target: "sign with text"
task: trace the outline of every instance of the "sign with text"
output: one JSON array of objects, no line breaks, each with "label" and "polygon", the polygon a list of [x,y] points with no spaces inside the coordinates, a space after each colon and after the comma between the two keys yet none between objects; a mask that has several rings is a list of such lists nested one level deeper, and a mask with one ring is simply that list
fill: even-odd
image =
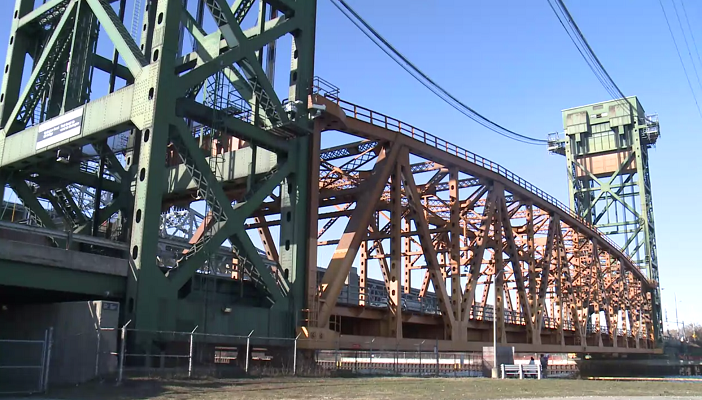
[{"label": "sign with text", "polygon": [[43,148],[52,145],[61,141],[79,135],[81,132],[84,107],[73,110],[61,116],[54,118],[39,125],[36,144],[36,149]]}]

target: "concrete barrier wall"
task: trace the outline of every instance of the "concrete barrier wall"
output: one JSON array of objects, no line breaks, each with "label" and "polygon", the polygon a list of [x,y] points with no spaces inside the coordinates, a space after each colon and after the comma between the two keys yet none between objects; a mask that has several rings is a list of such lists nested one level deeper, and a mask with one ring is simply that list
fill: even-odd
[{"label": "concrete barrier wall", "polygon": [[[49,384],[62,384],[83,382],[94,378],[96,373],[96,361],[99,361],[99,374],[106,374],[116,371],[118,357],[108,354],[117,352],[118,331],[100,331],[98,346],[98,327],[107,328],[118,327],[119,303],[98,301],[29,305],[8,305],[0,311],[0,339],[43,339],[46,330],[53,327],[53,341],[50,367]],[[18,363],[13,365],[22,365],[25,360],[3,360],[3,364]],[[0,357],[31,357],[23,354],[8,355],[0,354]],[[98,348],[101,354],[98,360],[97,356]]]}]

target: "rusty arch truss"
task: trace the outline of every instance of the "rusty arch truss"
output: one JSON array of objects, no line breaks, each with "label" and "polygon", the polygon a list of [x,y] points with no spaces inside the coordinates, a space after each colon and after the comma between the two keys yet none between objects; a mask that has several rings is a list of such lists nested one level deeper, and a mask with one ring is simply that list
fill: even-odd
[{"label": "rusty arch truss", "polygon": [[[310,194],[311,200],[318,196],[318,223],[310,223],[320,246],[335,246],[330,262],[318,272],[308,268],[307,317],[303,331],[314,347],[361,346],[372,337],[375,344],[412,349],[420,339],[439,339],[442,350],[478,350],[492,340],[492,317],[496,315],[498,341],[525,350],[564,348],[608,352],[618,348],[649,349],[654,346],[651,320],[650,283],[617,246],[561,203],[499,165],[401,121],[342,100],[334,92],[312,97],[312,102],[325,111],[315,120],[315,133],[322,136],[331,132],[342,132],[358,137],[357,141],[322,150],[313,171],[319,171],[319,191]],[[369,288],[374,268],[378,275],[387,300],[378,307]],[[427,304],[418,312],[407,308],[406,299],[418,297]],[[354,265],[358,265],[357,291],[351,289]],[[498,307],[493,311],[495,293]],[[348,293],[357,293],[351,302]]]},{"label": "rusty arch truss", "polygon": [[[124,24],[126,0],[51,0],[35,7],[35,0],[16,0],[0,98],[0,194],[8,186],[19,198],[36,226],[119,242],[117,246],[71,247],[74,252],[99,252],[124,260],[125,282],[109,295],[123,303],[123,320],[143,330],[188,330],[210,317],[219,333],[236,333],[255,325],[272,336],[289,336],[299,329],[309,340],[302,341],[309,349],[350,346],[369,336],[407,350],[423,339],[439,339],[441,349],[478,350],[491,338],[490,322],[496,317],[500,340],[524,351],[557,351],[646,352],[653,348],[650,292],[653,287],[618,247],[560,203],[502,167],[414,127],[339,99],[337,90],[314,78],[316,0],[200,0],[184,7],[182,0],[149,1],[142,9],[142,30],[132,37]],[[275,91],[276,42],[285,39],[291,42],[287,94]],[[177,235],[162,228],[162,221],[182,226],[193,203],[205,204],[197,231]],[[214,286],[218,306],[233,306],[231,316],[202,309],[202,294]],[[335,130],[355,137],[322,151],[321,138]],[[106,95],[98,98],[93,73],[101,71],[110,77]],[[336,246],[330,263],[317,267],[319,245]],[[74,200],[73,188],[93,196],[87,209]],[[68,120],[70,129],[52,138],[49,129]],[[114,48],[102,55],[97,42],[101,34]],[[492,281],[496,281],[497,309],[490,308]],[[253,240],[258,235],[267,260],[262,260]],[[190,37],[193,45],[182,54],[183,37]],[[20,282],[32,285],[31,273],[24,271]],[[138,343],[147,350],[152,341],[146,334]],[[50,269],[53,279],[63,279],[59,269]],[[359,264],[357,281],[352,267],[356,259]]]}]

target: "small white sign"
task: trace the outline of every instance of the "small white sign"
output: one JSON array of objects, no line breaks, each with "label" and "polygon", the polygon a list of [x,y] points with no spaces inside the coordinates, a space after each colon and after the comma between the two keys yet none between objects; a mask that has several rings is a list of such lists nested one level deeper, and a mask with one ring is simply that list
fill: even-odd
[{"label": "small white sign", "polygon": [[54,144],[66,139],[79,135],[81,132],[84,107],[80,107],[61,116],[54,118],[39,125],[36,144],[36,149],[43,148]]}]

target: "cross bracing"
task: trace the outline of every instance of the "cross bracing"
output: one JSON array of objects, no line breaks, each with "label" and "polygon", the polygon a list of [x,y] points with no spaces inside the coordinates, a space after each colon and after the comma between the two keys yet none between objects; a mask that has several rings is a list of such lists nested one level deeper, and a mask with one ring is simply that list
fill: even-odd
[{"label": "cross bracing", "polygon": [[[424,336],[441,339],[442,346],[466,350],[485,342],[486,322],[496,317],[501,342],[534,348],[592,346],[597,351],[648,351],[653,347],[650,313],[651,282],[612,241],[557,200],[497,164],[403,122],[339,99],[339,90],[322,79],[313,79],[315,0],[205,1],[164,0],[144,2],[137,37],[132,36],[125,1],[89,0],[50,1],[34,10],[32,0],[18,0],[0,100],[0,177],[28,211],[22,222],[118,242],[111,257],[123,257],[127,283],[121,297],[124,322],[131,320],[135,328],[172,330],[209,321],[209,328],[227,334],[254,326],[272,336],[304,334],[310,347],[350,346],[356,337],[377,336],[409,348]],[[75,246],[58,233],[47,245],[83,252],[97,251],[100,246]],[[198,301],[205,278],[216,294],[207,309]],[[281,45],[286,40],[291,43],[289,68],[280,69]],[[347,136],[322,150],[321,137],[340,131]],[[157,339],[143,336],[136,341],[147,348]],[[319,262],[326,248],[334,249],[329,261]],[[28,75],[23,73],[26,54],[31,62]],[[111,45],[106,51],[98,42],[106,37]],[[285,92],[273,90],[286,78]]]}]

